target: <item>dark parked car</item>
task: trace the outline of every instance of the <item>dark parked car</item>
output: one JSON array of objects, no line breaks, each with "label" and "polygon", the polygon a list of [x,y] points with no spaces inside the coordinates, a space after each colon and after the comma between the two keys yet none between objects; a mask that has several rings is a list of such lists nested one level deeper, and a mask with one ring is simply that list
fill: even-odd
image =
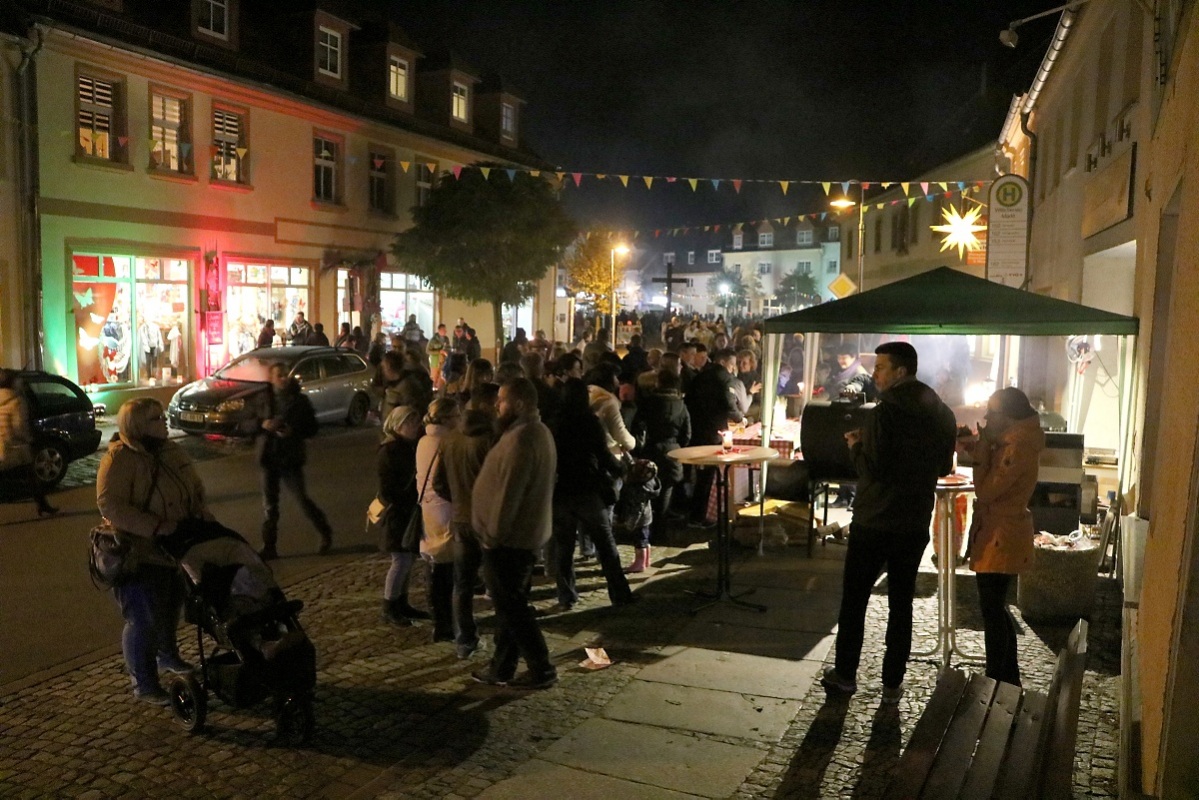
[{"label": "dark parked car", "polygon": [[268,407],[270,366],[276,363],[284,364],[312,402],[319,422],[343,421],[352,426],[364,424],[372,402],[371,385],[374,371],[359,354],[351,350],[320,346],[291,346],[253,350],[238,357],[209,377],[189,384],[179,389],[168,405],[168,417],[171,427],[193,434],[254,435],[259,429]]},{"label": "dark parked car", "polygon": [[96,413],[92,401],[75,383],[63,377],[40,371],[18,371],[28,407],[34,435],[33,453],[35,473],[40,482],[48,489],[58,484],[64,476],[69,463],[94,453],[99,445],[102,434],[96,427]]}]

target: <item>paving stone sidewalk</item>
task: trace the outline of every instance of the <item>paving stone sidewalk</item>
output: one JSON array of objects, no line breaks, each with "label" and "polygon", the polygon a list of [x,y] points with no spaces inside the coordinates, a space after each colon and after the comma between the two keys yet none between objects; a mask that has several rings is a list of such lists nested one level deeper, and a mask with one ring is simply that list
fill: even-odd
[{"label": "paving stone sidewalk", "polygon": [[[711,586],[711,553],[703,543],[655,549],[656,570],[634,582],[642,602],[619,609],[609,608],[597,566],[579,569],[584,599],[572,612],[541,619],[562,677],[554,689],[529,693],[476,686],[467,677],[486,655],[459,662],[451,645],[430,643],[428,627],[397,629],[378,622],[379,596],[388,561],[368,555],[288,587],[288,596],[306,601],[302,619],[318,650],[317,729],[311,745],[291,750],[271,744],[273,722],[266,708],[234,711],[213,699],[205,732],[189,736],[164,711],[133,702],[118,655],[0,698],[0,797],[361,797],[416,798],[601,797],[880,798],[891,769],[935,683],[936,663],[914,659],[905,697],[897,709],[880,711],[877,680],[886,610],[884,585],[871,600],[860,692],[847,702],[828,703],[817,676],[830,657],[844,550],[829,546],[809,560],[801,548],[737,551],[734,584],[770,607],[764,615],[722,604],[692,616],[696,600],[688,591]],[[1077,796],[1115,797],[1120,598],[1110,582],[1101,581],[1084,686],[1075,779]],[[1045,687],[1067,628],[1024,627],[1020,645],[1025,685]],[[916,650],[926,649],[936,634],[935,576],[929,569],[918,583]],[[981,651],[981,626],[973,609],[972,576],[959,574],[963,645]],[[596,672],[579,668],[584,644],[602,644],[615,662]],[[541,578],[533,594],[539,609],[554,605],[553,586]],[[491,633],[490,609],[482,598],[477,606],[484,633]],[[194,628],[180,633],[187,657],[195,654]]]}]

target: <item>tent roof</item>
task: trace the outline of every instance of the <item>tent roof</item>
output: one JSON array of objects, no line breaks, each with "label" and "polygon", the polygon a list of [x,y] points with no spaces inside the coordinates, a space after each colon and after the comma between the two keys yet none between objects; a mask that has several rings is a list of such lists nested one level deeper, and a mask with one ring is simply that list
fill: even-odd
[{"label": "tent roof", "polygon": [[768,319],[763,325],[767,333],[835,332],[840,333],[1063,335],[1098,334],[1137,334],[1138,319],[1005,286],[946,267],[939,268],[846,298]]}]

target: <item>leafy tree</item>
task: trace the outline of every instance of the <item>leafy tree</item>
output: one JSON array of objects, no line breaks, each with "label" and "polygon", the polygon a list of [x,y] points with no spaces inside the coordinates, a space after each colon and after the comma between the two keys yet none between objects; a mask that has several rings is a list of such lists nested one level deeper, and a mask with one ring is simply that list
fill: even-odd
[{"label": "leafy tree", "polygon": [[458,179],[445,176],[429,194],[427,204],[413,209],[414,226],[396,236],[391,251],[406,272],[422,277],[447,296],[472,303],[491,303],[497,349],[503,345],[502,307],[517,306],[534,295],[537,283],[557,261],[563,248],[575,237],[575,225],[563,210],[553,187],[547,180],[519,172],[511,180],[503,168],[494,168],[486,178],[479,168],[463,170]]},{"label": "leafy tree", "polygon": [[[594,231],[575,240],[565,260],[567,289],[572,293],[584,293],[593,296],[597,313],[604,315],[611,313],[613,279],[612,268],[612,250],[617,242],[610,233]],[[615,281],[618,286],[622,283],[630,258],[618,254],[615,260]]]},{"label": "leafy tree", "polygon": [[740,271],[723,269],[710,278],[708,284],[708,293],[716,306],[724,309],[725,313],[730,313],[734,310],[744,306],[749,296],[750,288],[743,279]]},{"label": "leafy tree", "polygon": [[790,273],[779,282],[778,289],[778,298],[787,303],[793,308],[797,308],[802,301],[819,301],[819,292],[814,277],[810,274],[801,273],[797,270]]}]

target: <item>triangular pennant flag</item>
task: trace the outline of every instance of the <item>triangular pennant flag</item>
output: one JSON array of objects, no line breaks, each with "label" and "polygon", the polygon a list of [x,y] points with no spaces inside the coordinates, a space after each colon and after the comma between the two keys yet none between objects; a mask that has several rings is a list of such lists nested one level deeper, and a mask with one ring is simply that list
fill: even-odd
[{"label": "triangular pennant flag", "polygon": [[379,171],[383,169],[385,163],[385,159],[377,156],[372,159],[372,165],[375,170]]},{"label": "triangular pennant flag", "polygon": [[742,183],[742,180],[738,179],[734,179],[732,182],[735,190],[739,195]]},{"label": "triangular pennant flag", "polygon": [[788,217],[784,217],[782,220],[782,224],[784,227],[788,225],[791,219],[788,215]]},{"label": "triangular pennant flag", "polygon": [[627,189],[629,179],[629,175],[619,175],[618,177],[621,182],[623,187]]},{"label": "triangular pennant flag", "polygon": [[710,232],[711,226],[704,226],[704,231],[706,232]]},{"label": "triangular pennant flag", "polygon": [[659,230],[655,230],[654,233],[655,238],[659,238],[660,236],[661,231]]},{"label": "triangular pennant flag", "polygon": [[868,182],[862,182],[861,185],[862,192],[863,192],[867,191],[870,187],[872,185]]},{"label": "triangular pennant flag", "polygon": [[876,205],[876,209],[879,210],[883,210],[886,204],[886,203],[881,202]]},{"label": "triangular pennant flag", "polygon": [[713,230],[718,233],[720,231],[721,225],[717,225],[713,226]]},{"label": "triangular pennant flag", "polygon": [[845,181],[841,183],[842,191],[844,195],[848,195],[849,191],[850,181]]},{"label": "triangular pennant flag", "polygon": [[911,197],[907,199],[907,204],[909,208],[916,202],[917,198],[913,197]]},{"label": "triangular pennant flag", "polygon": [[890,182],[884,182],[880,184],[881,186],[884,190],[890,187],[893,184]]},{"label": "triangular pennant flag", "polygon": [[649,176],[643,176],[643,180],[645,184],[647,189],[652,188],[653,177]]},{"label": "triangular pennant flag", "polygon": [[788,189],[789,189],[790,181],[778,181],[784,195],[787,195]]},{"label": "triangular pennant flag", "polygon": [[514,169],[506,169],[505,171],[510,181],[515,182],[515,176],[517,171]]},{"label": "triangular pennant flag", "polygon": [[981,190],[984,186],[984,181],[977,181],[975,184],[975,188]]},{"label": "triangular pennant flag", "polygon": [[688,181],[693,191],[696,191],[698,183],[698,179],[693,178],[689,178]]},{"label": "triangular pennant flag", "polygon": [[563,181],[566,173],[562,172],[557,172],[555,173],[559,182]]},{"label": "triangular pennant flag", "polygon": [[595,177],[599,180],[603,180],[607,178],[607,174],[596,174]]},{"label": "triangular pennant flag", "polygon": [[530,176],[536,178],[540,177],[541,171],[539,170],[533,170],[529,172]]},{"label": "triangular pennant flag", "polygon": [[820,214],[820,218],[822,221],[826,219],[827,215],[827,212],[821,212]]},{"label": "triangular pennant flag", "polygon": [[948,191],[948,187],[947,182],[939,182],[938,184],[941,188],[944,191]]},{"label": "triangular pennant flag", "polygon": [[454,175],[455,179],[459,179],[463,168],[461,165],[454,165],[451,169],[452,174]]},{"label": "triangular pennant flag", "polygon": [[958,181],[956,185],[957,185],[958,190],[961,191],[965,189],[965,182],[961,181]]},{"label": "triangular pennant flag", "polygon": [[895,205],[896,205],[901,201],[897,199],[895,200],[890,201],[890,205],[894,206]]},{"label": "triangular pennant flag", "polygon": [[485,180],[488,180],[492,168],[486,167],[479,167],[480,170]]},{"label": "triangular pennant flag", "polygon": [[248,152],[248,148],[240,147],[235,149],[237,153],[239,158],[244,159]]},{"label": "triangular pennant flag", "polygon": [[666,180],[669,183],[673,183],[677,181],[677,177],[667,177]]},{"label": "triangular pennant flag", "polygon": [[406,175],[411,165],[411,162],[405,161],[399,161],[403,172]]},{"label": "triangular pennant flag", "polygon": [[718,190],[722,179],[711,179],[712,186],[716,190]]},{"label": "triangular pennant flag", "polygon": [[920,182],[919,186],[920,184],[922,194],[928,195],[928,190],[929,182]]},{"label": "triangular pennant flag", "polygon": [[830,193],[831,187],[831,182],[822,182],[821,185],[826,196]]},{"label": "triangular pennant flag", "polygon": [[437,170],[437,162],[428,162],[425,166],[427,167],[428,171],[432,174],[436,174]]},{"label": "triangular pennant flag", "polygon": [[733,228],[734,232],[741,232],[743,229],[743,223],[736,223]]},{"label": "triangular pennant flag", "polygon": [[903,182],[900,184],[905,196],[908,194],[910,184],[906,182]]},{"label": "triangular pennant flag", "polygon": [[576,172],[571,174],[574,181],[576,185],[576,187],[580,187],[581,181],[582,173]]},{"label": "triangular pennant flag", "polygon": [[121,147],[125,147],[129,140],[129,136],[118,136],[117,139],[118,142]]}]

